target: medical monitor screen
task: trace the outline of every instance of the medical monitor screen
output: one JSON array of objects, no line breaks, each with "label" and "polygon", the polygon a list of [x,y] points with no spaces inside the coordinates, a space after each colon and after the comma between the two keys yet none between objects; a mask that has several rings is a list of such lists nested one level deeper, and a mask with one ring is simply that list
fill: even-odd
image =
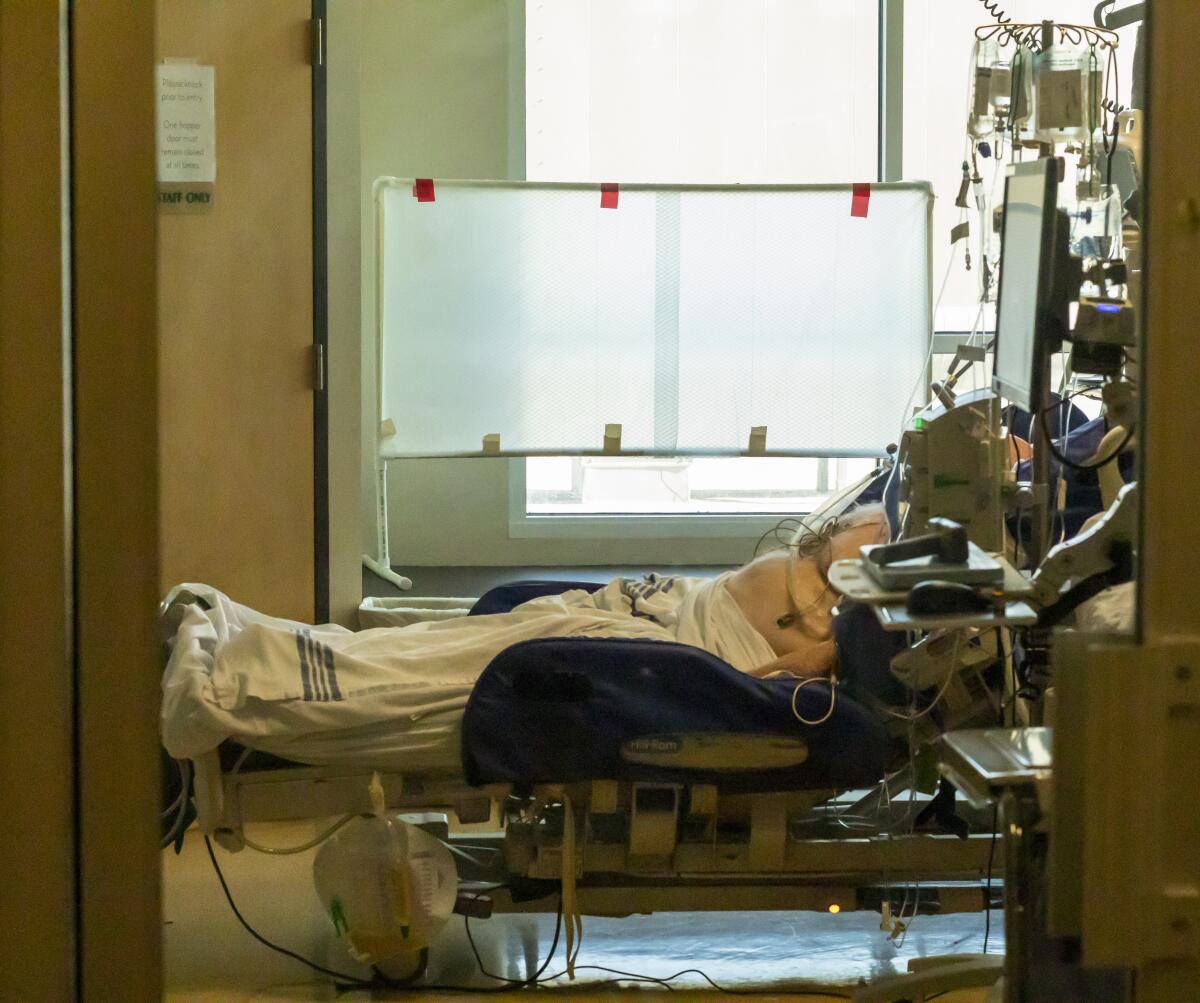
[{"label": "medical monitor screen", "polygon": [[996,390],[1011,402],[1032,412],[1038,364],[1038,317],[1044,296],[1042,282],[1049,264],[1049,228],[1054,218],[1056,189],[1053,159],[1012,167],[1006,183],[1000,270],[999,297],[993,383]]}]

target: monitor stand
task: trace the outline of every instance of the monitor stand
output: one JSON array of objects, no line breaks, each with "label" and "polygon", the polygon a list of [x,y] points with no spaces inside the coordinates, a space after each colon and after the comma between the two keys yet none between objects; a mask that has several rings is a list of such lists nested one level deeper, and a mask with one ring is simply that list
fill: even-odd
[{"label": "monitor stand", "polygon": [[1037,397],[1034,401],[1032,456],[1032,502],[1029,507],[1030,531],[1026,554],[1029,567],[1038,567],[1046,554],[1049,547],[1051,501],[1049,495],[1050,473],[1050,452],[1048,441],[1051,437],[1047,423],[1049,419],[1051,363],[1050,353],[1039,352],[1039,364],[1042,370]]}]

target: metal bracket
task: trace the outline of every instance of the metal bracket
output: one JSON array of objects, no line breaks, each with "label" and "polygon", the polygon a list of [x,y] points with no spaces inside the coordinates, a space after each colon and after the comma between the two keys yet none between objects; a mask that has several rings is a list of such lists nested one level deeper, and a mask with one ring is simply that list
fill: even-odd
[{"label": "metal bracket", "polygon": [[1094,8],[1094,20],[1097,27],[1116,29],[1144,20],[1146,4],[1141,2],[1119,10],[1112,10],[1117,0],[1104,0]]},{"label": "metal bracket", "polygon": [[313,18],[309,20],[310,30],[310,64],[315,67],[323,67],[325,63],[325,33],[324,18]]},{"label": "metal bracket", "polygon": [[317,392],[323,392],[326,388],[326,362],[325,345],[315,342],[312,346],[312,362],[313,370],[312,375],[313,389]]}]

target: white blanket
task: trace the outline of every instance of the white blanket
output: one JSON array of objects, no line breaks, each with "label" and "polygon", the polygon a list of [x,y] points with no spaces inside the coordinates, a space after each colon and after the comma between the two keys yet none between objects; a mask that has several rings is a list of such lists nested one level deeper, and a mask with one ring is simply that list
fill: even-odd
[{"label": "white blanket", "polygon": [[566,606],[617,613],[640,619],[648,619],[670,631],[674,640],[707,650],[745,672],[775,660],[776,655],[761,635],[753,629],[725,586],[731,572],[714,579],[678,576],[666,577],[650,574],[641,579],[615,579],[596,592],[577,591],[530,601],[519,609]]},{"label": "white blanket", "polygon": [[1106,589],[1082,603],[1075,611],[1075,625],[1077,629],[1088,632],[1106,634],[1131,634],[1135,631],[1136,601],[1136,582],[1127,582]]},{"label": "white blanket", "polygon": [[614,581],[595,594],[577,591],[530,601],[508,613],[353,632],[337,626],[315,627],[259,614],[205,585],[182,585],[171,593],[168,602],[184,589],[204,599],[211,608],[189,607],[175,634],[163,684],[162,730],[165,749],[176,758],[196,758],[232,737],[249,746],[298,761],[319,764],[348,764],[423,772],[458,772],[460,762],[459,729],[462,713],[474,683],[491,659],[511,645],[530,638],[571,636],[643,638],[698,645],[745,671],[773,660],[774,654],[727,593],[724,576],[714,579],[681,578]]}]

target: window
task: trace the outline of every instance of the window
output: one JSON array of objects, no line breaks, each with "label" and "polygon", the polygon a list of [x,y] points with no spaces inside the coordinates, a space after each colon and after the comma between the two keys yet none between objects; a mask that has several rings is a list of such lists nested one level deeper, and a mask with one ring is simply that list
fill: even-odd
[{"label": "window", "polygon": [[871,180],[877,172],[877,0],[692,0],[529,0],[526,15],[526,175],[531,180],[660,182],[665,183],[751,183]]},{"label": "window", "polygon": [[537,515],[653,514],[657,515],[767,513],[783,514],[806,510],[875,469],[876,461],[862,458],[817,459],[813,458],[563,457],[540,457],[527,459],[526,488],[526,511]]},{"label": "window", "polygon": [[[684,5],[671,0],[530,0],[526,6],[526,175],[530,180],[635,181],[670,183],[788,183],[874,179],[877,171],[878,0],[700,0]],[[865,459],[546,457],[513,462],[513,510],[512,532],[529,533],[531,523],[563,522],[547,516],[740,516],[738,533],[752,533],[745,515],[806,511],[874,466]]]}]

